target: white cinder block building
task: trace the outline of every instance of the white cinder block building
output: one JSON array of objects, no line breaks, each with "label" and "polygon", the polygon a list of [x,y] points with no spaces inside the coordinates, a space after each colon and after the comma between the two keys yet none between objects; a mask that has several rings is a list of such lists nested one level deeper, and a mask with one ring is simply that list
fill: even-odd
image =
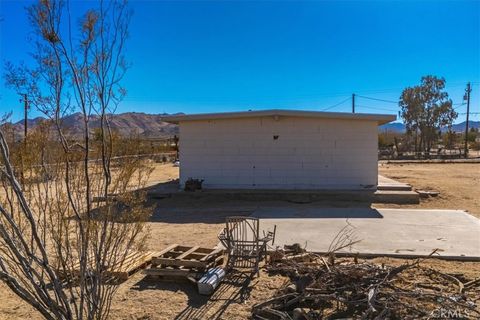
[{"label": "white cinder block building", "polygon": [[258,189],[355,190],[376,188],[378,178],[377,155],[378,138],[377,126],[395,120],[395,115],[342,113],[288,110],[266,110],[258,111],[186,115],[167,117],[166,121],[179,124],[180,130],[179,148],[180,156],[180,183],[182,188],[188,178],[204,179],[203,187],[207,189]]}]

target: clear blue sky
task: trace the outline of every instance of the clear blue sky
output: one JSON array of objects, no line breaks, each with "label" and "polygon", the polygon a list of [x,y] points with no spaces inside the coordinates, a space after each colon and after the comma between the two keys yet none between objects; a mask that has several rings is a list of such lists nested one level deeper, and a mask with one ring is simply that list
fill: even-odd
[{"label": "clear blue sky", "polygon": [[[480,112],[480,1],[474,1],[311,1],[307,2],[265,1],[260,2],[224,1],[201,2],[175,1],[130,1],[135,13],[130,28],[131,35],[127,48],[127,57],[132,65],[123,83],[129,94],[119,108],[119,112],[133,111],[150,113],[177,112],[190,113],[275,108],[322,110],[346,99],[353,93],[376,98],[397,101],[403,87],[419,84],[420,76],[430,74],[446,77],[447,89],[454,103],[461,103],[466,82],[473,81],[472,112]],[[29,1],[1,1],[0,44],[2,68],[5,61],[29,61],[28,51],[32,50],[27,40],[30,29],[24,10]],[[19,96],[4,87],[3,78],[0,84],[0,114],[12,110],[14,121],[23,118]],[[398,113],[396,104],[357,98],[357,112]],[[77,13],[95,4],[91,1],[73,1]],[[351,111],[349,100],[330,111]],[[39,116],[38,112],[31,110],[30,117]],[[457,108],[460,113],[465,112],[465,105]],[[465,116],[461,114],[457,122],[463,121]],[[478,113],[471,119],[480,120]]]}]

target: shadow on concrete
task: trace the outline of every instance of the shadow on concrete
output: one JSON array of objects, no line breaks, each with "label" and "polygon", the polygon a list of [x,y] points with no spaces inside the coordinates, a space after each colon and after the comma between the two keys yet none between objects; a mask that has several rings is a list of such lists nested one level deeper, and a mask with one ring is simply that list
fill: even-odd
[{"label": "shadow on concrete", "polygon": [[201,223],[210,224],[223,224],[226,217],[233,216],[251,216],[263,219],[382,219],[383,215],[375,209],[368,207],[331,207],[325,206],[319,207],[312,205],[307,206],[303,205],[294,205],[286,203],[283,205],[279,204],[263,206],[251,207],[246,206],[242,207],[230,207],[228,206],[212,207],[200,205],[197,207],[182,208],[166,206],[157,206],[153,214],[150,219],[150,222],[158,222],[174,224]]},{"label": "shadow on concrete", "polygon": [[170,196],[172,194],[176,193],[180,191],[179,180],[180,179],[176,179],[174,180],[168,181],[155,184],[148,186],[145,189],[150,197],[155,197],[162,198]]},{"label": "shadow on concrete", "polygon": [[213,224],[224,223],[227,216],[250,216],[254,211],[254,209],[230,208],[203,208],[200,206],[197,208],[169,208],[159,207],[155,208],[154,212],[149,221],[152,222],[159,222],[175,224],[200,223]]},{"label": "shadow on concrete", "polygon": [[188,192],[178,191],[178,180],[175,180],[150,186],[146,189],[149,194],[147,204],[156,207],[149,221],[175,224],[200,223],[213,224],[224,223],[226,216],[248,216],[253,215],[260,218],[342,218],[383,218],[377,210],[371,208],[372,201],[338,200],[333,196],[317,199],[309,194],[305,194],[292,191],[292,193],[285,192],[270,194],[255,193],[213,192],[208,191],[202,192]]},{"label": "shadow on concrete", "polygon": [[303,219],[343,219],[380,219],[384,217],[379,211],[373,208],[360,207],[356,208],[335,208],[331,207],[327,208],[316,208],[312,207],[310,208],[295,209],[289,208],[260,208],[254,212],[253,216],[262,219],[296,219],[294,218]]}]

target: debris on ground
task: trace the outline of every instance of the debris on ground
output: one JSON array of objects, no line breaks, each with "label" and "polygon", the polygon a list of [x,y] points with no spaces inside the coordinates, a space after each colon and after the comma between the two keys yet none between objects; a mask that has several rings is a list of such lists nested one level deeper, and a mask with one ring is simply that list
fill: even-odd
[{"label": "debris on ground", "polygon": [[148,269],[144,270],[144,274],[157,277],[164,280],[173,280],[188,279],[196,283],[196,280],[200,279],[208,269],[217,267],[223,264],[223,248],[205,248],[197,246],[188,246],[176,244],[172,244],[152,257],[152,266]]},{"label": "debris on ground", "polygon": [[429,190],[420,190],[416,189],[415,191],[418,193],[421,198],[437,197],[440,193],[441,192]]},{"label": "debris on ground", "polygon": [[264,267],[269,274],[278,274],[289,277],[289,281],[271,299],[255,305],[252,309],[252,319],[293,319],[298,320],[351,318],[374,319],[399,319],[438,318],[447,314],[454,315],[458,318],[480,318],[480,279],[468,279],[461,273],[443,273],[434,269],[422,266],[421,259],[398,266],[379,265],[367,261],[359,262],[358,257],[337,259],[332,252],[327,255],[319,255],[301,250],[296,246],[272,252],[270,263]]},{"label": "debris on ground", "polygon": [[198,293],[204,295],[211,295],[214,291],[219,285],[226,274],[225,269],[220,267],[216,267],[208,270],[197,283]]},{"label": "debris on ground", "polygon": [[184,190],[186,191],[193,192],[198,190],[202,190],[203,179],[197,179],[189,178],[185,183],[185,185]]},{"label": "debris on ground", "polygon": [[[105,281],[125,281],[136,272],[145,268],[151,263],[152,259],[158,253],[153,251],[139,251],[131,250],[126,253],[119,253],[114,255],[112,254],[110,259],[103,266],[103,276],[105,277]],[[71,262],[69,268],[62,268],[60,264],[60,260],[57,260],[56,271],[60,278],[67,281],[71,281],[73,279],[78,279],[81,273],[81,263],[79,259]],[[86,264],[87,270],[94,270],[95,266],[93,253],[88,258]]]}]

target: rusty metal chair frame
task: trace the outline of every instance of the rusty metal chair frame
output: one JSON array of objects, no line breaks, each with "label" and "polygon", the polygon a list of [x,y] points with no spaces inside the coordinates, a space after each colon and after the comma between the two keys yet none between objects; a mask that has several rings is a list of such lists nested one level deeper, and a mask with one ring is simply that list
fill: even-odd
[{"label": "rusty metal chair frame", "polygon": [[268,241],[274,241],[275,231],[264,233],[260,236],[259,219],[250,217],[240,216],[232,216],[226,218],[226,228],[219,234],[219,239],[226,249],[227,253],[227,261],[226,266],[227,270],[236,269],[248,269],[252,271],[252,274],[259,274],[259,263],[262,261],[266,254]]}]

